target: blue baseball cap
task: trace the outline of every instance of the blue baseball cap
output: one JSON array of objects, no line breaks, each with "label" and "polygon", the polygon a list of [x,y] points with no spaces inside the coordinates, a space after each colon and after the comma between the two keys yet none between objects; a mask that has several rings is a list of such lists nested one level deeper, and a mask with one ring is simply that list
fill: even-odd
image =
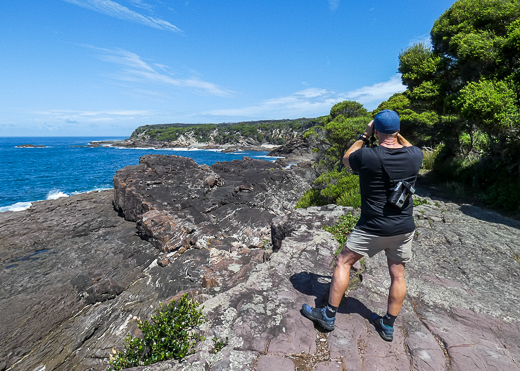
[{"label": "blue baseball cap", "polygon": [[400,120],[399,116],[396,112],[391,110],[385,109],[377,114],[374,119],[374,126],[377,131],[386,134],[390,134],[395,133],[400,130]]}]

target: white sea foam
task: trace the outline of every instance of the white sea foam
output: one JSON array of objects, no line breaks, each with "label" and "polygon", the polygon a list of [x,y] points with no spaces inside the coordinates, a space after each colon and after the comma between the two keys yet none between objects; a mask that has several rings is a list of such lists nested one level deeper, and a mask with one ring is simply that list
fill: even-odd
[{"label": "white sea foam", "polygon": [[71,195],[76,195],[86,193],[97,192],[101,192],[101,191],[113,189],[113,187],[97,187],[93,189],[88,191],[76,191],[71,193]]},{"label": "white sea foam", "polygon": [[273,161],[279,158],[285,158],[283,157],[272,156],[262,155],[254,155],[256,156],[252,156],[250,157],[259,158],[264,158],[273,160]]},{"label": "white sea foam", "polygon": [[52,192],[51,190],[47,196],[46,200],[55,200],[59,198],[65,197],[69,197],[69,195],[65,193],[58,190],[53,190]]},{"label": "white sea foam", "polygon": [[193,147],[167,147],[163,148],[147,147],[127,147],[113,146],[115,147],[110,147],[113,148],[117,149],[136,150],[145,150],[166,151],[176,151],[180,152],[205,151],[218,152],[222,152],[222,149],[208,149]]},{"label": "white sea foam", "polygon": [[22,211],[28,209],[33,204],[30,202],[17,202],[15,204],[3,207],[0,207],[0,212],[13,211]]},{"label": "white sea foam", "polygon": [[51,146],[42,146],[28,147],[24,147],[16,146],[13,148],[20,149],[37,149],[52,148]]},{"label": "white sea foam", "polygon": [[26,210],[30,208],[34,202],[38,202],[48,200],[57,200],[55,199],[86,193],[97,192],[101,192],[101,191],[113,189],[113,187],[97,187],[88,191],[77,191],[70,193],[70,195],[60,191],[51,191],[45,200],[40,200],[28,202],[18,202],[12,205],[0,207],[0,212],[15,211],[21,211]]},{"label": "white sea foam", "polygon": [[195,148],[189,147],[190,148],[182,147],[176,147],[172,148],[155,148],[155,150],[175,151],[183,152],[192,151],[204,151],[204,149],[202,149],[194,147]]},{"label": "white sea foam", "polygon": [[93,143],[108,142],[119,142],[124,140],[126,138],[116,139],[110,138],[112,139],[103,139],[99,140],[89,141],[89,143]]},{"label": "white sea foam", "polygon": [[153,147],[121,147],[118,146],[114,147],[109,147],[112,148],[126,150],[155,150],[155,148]]}]

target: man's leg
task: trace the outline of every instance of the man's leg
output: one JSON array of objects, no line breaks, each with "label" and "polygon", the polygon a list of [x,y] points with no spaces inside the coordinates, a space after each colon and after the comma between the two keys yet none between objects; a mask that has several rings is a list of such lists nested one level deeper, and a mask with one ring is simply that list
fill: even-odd
[{"label": "man's leg", "polygon": [[359,260],[363,255],[357,253],[350,250],[345,246],[337,259],[333,276],[329,291],[329,297],[328,304],[322,308],[313,308],[306,304],[303,304],[302,309],[302,313],[308,318],[318,323],[324,328],[330,331],[334,330],[335,316],[337,307],[338,307],[345,292],[348,287],[350,270],[353,264]]},{"label": "man's leg", "polygon": [[372,316],[371,320],[382,339],[389,341],[393,341],[394,324],[395,320],[401,309],[406,293],[405,270],[405,263],[396,262],[389,258],[387,258],[389,272],[391,278],[391,282],[388,299],[387,311],[386,315],[382,317],[374,313]]},{"label": "man's leg", "polygon": [[400,311],[405,298],[407,288],[405,280],[405,263],[399,263],[387,258],[388,266],[391,279],[391,285],[389,291],[387,313],[393,316],[397,316]]},{"label": "man's leg", "polygon": [[357,253],[352,251],[345,246],[337,258],[336,265],[333,276],[329,291],[329,298],[328,303],[334,307],[338,307],[348,287],[349,283],[350,269],[363,255]]}]

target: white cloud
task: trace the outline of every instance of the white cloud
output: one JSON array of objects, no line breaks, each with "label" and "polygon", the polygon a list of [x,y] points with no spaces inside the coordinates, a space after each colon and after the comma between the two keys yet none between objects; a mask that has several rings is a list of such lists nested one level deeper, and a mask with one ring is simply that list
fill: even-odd
[{"label": "white cloud", "polygon": [[408,45],[410,47],[416,44],[420,43],[424,44],[427,48],[431,48],[432,46],[431,42],[431,38],[430,34],[424,34],[422,35],[417,37],[411,40]]},{"label": "white cloud", "polygon": [[204,81],[195,76],[182,79],[178,79],[174,78],[168,74],[169,67],[162,64],[155,64],[151,65],[141,59],[137,54],[121,49],[117,49],[113,50],[90,47],[99,52],[103,60],[122,65],[126,67],[115,76],[118,80],[146,83],[157,83],[170,86],[193,89],[217,96],[230,96],[233,92],[229,90],[222,88],[215,84],[210,82]]},{"label": "white cloud", "polygon": [[[182,30],[170,23],[164,20],[150,16],[146,16],[131,10],[124,6],[111,0],[63,0],[63,1],[113,17],[138,23],[158,29],[182,33]],[[147,6],[140,0],[135,0],[131,2],[136,6],[139,4],[143,7]]]},{"label": "white cloud", "polygon": [[367,86],[347,92],[339,93],[318,88],[310,88],[296,92],[287,96],[266,100],[256,105],[241,108],[229,109],[220,109],[204,112],[203,115],[215,116],[225,118],[233,118],[268,119],[285,118],[308,117],[315,117],[328,114],[332,106],[337,103],[346,100],[354,100],[363,104],[369,110],[376,109],[378,104],[387,99],[395,93],[404,91],[406,89],[401,82],[400,74],[396,74],[387,81]]},{"label": "white cloud", "polygon": [[340,0],[328,0],[330,10],[332,11],[336,11],[339,6]]},{"label": "white cloud", "polygon": [[367,86],[347,92],[344,96],[348,99],[354,100],[364,104],[367,109],[375,109],[379,103],[383,102],[395,93],[406,91],[406,87],[402,83],[400,74],[396,74],[389,79],[388,81],[374,84],[370,86]]},{"label": "white cloud", "polygon": [[128,0],[129,3],[136,7],[148,10],[151,10],[155,8],[153,5],[149,4],[146,3],[141,0]]},{"label": "white cloud", "polygon": [[212,116],[235,117],[266,118],[281,118],[310,117],[323,115],[328,113],[332,105],[342,100],[333,92],[324,89],[311,88],[296,92],[288,96],[265,100],[257,105],[242,108],[232,109],[221,109],[208,111],[204,113]]},{"label": "white cloud", "polygon": [[63,110],[50,110],[46,111],[40,111],[35,113],[44,116],[45,120],[57,122],[65,122],[71,124],[79,123],[83,124],[85,123],[106,122],[117,121],[121,119],[131,120],[138,117],[150,116],[154,114],[154,111],[142,110],[117,110],[95,111],[85,111]]},{"label": "white cloud", "polygon": [[302,96],[306,98],[314,98],[322,96],[327,94],[328,93],[325,89],[313,88],[309,88],[295,93],[293,94],[297,95]]}]

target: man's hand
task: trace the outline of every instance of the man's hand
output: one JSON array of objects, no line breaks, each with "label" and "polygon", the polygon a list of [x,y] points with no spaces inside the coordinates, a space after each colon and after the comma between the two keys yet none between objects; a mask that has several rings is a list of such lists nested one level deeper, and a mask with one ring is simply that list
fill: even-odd
[{"label": "man's hand", "polygon": [[[344,156],[342,160],[343,164],[348,167],[351,168],[349,161],[349,158],[350,154],[360,149],[364,146],[365,143],[366,142],[360,139],[355,142],[347,151]],[[374,126],[373,119],[367,126],[365,131],[363,135],[364,135],[367,140],[374,134]]]},{"label": "man's hand", "polygon": [[371,137],[374,133],[374,121],[372,120],[367,126],[364,133],[367,139]]}]

